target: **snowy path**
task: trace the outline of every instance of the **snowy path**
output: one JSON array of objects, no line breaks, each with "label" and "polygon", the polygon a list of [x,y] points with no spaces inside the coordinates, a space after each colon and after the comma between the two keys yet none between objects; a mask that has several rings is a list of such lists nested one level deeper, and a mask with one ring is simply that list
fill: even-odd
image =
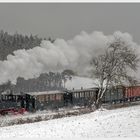
[{"label": "snowy path", "polygon": [[47,121],[37,122],[39,123],[28,124],[18,125],[0,128],[0,138],[7,137],[32,137],[53,138],[61,139],[74,138],[85,138],[102,137],[140,137],[140,106],[131,107],[121,109],[111,110],[97,111],[89,114],[78,116],[64,118]]}]

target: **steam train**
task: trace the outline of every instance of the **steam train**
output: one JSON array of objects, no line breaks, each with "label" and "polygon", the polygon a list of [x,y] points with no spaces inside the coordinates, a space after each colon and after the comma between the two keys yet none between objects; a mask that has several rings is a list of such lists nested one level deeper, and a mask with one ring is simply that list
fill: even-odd
[{"label": "steam train", "polygon": [[[59,91],[61,90],[55,91],[51,91],[37,92],[25,93],[15,94],[11,92],[7,93],[1,93],[0,98],[0,114],[3,115],[11,113],[14,114],[23,114],[25,111],[34,112],[38,110],[53,110],[65,107],[82,106],[88,106],[92,103],[96,102],[98,94],[99,88],[89,88],[89,89],[69,90],[65,90]],[[118,104],[124,102],[132,102],[139,101],[140,99],[140,86],[133,86],[127,87],[121,86],[117,86],[115,87],[109,88],[104,95],[102,99],[102,103],[105,104]]]},{"label": "steam train", "polygon": [[18,94],[14,94],[10,91],[11,92],[7,92],[1,93],[0,98],[0,114],[3,115],[11,113],[12,114],[23,114],[25,112],[25,108],[24,104],[25,98],[23,95]]}]

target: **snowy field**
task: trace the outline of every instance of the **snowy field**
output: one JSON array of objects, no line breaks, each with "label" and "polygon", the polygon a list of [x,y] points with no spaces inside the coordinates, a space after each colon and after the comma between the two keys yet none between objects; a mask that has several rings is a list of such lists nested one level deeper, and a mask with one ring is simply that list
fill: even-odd
[{"label": "snowy field", "polygon": [[88,139],[92,139],[95,137],[140,137],[140,106],[133,106],[133,107],[117,109],[115,110],[101,110],[88,114],[79,116],[69,117],[64,118],[45,121],[29,124],[18,125],[5,127],[1,127],[0,130],[0,139],[5,137],[10,138],[16,138],[21,137],[19,138],[26,137],[37,137],[53,139],[83,139],[83,138]]}]

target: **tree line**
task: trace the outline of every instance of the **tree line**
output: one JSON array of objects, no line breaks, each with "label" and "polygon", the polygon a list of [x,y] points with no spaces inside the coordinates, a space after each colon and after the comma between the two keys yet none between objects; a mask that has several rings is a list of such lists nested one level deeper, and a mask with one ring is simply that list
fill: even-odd
[{"label": "tree line", "polygon": [[20,77],[18,77],[17,82],[16,84],[12,84],[9,80],[8,82],[1,85],[0,86],[0,92],[3,92],[7,90],[11,90],[13,93],[30,92],[39,92],[49,90],[60,90],[65,89],[65,85],[66,81],[71,79],[74,74],[73,71],[71,74],[71,70],[64,70],[64,71],[60,73],[61,72],[53,73],[54,72],[44,73],[39,76],[39,77],[26,80],[24,78]]}]

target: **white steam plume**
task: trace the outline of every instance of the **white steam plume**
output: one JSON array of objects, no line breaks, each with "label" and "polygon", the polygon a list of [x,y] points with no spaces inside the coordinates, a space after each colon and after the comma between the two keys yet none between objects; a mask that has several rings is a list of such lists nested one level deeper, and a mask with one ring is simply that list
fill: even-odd
[{"label": "white steam plume", "polygon": [[41,46],[34,47],[33,49],[25,50],[20,50],[14,51],[14,55],[9,55],[7,56],[7,60],[3,61],[0,61],[0,84],[1,84],[8,81],[9,79],[12,83],[16,83],[16,79],[19,77],[24,77],[25,79],[29,79],[34,77],[38,77],[41,73],[52,71],[54,72],[61,71],[65,69],[71,69],[78,72],[79,74],[83,74],[87,73],[90,68],[90,61],[92,57],[97,55],[103,52],[104,48],[107,47],[109,42],[113,41],[115,35],[116,36],[121,37],[126,43],[131,45],[135,47],[139,46],[135,43],[134,44],[132,37],[127,33],[122,33],[118,31],[111,35],[106,36],[101,32],[92,32],[91,34],[87,34],[87,33],[83,31],[78,35],[76,36],[71,40],[66,41],[62,39],[56,39],[54,43],[49,42],[44,40],[40,45]]}]

